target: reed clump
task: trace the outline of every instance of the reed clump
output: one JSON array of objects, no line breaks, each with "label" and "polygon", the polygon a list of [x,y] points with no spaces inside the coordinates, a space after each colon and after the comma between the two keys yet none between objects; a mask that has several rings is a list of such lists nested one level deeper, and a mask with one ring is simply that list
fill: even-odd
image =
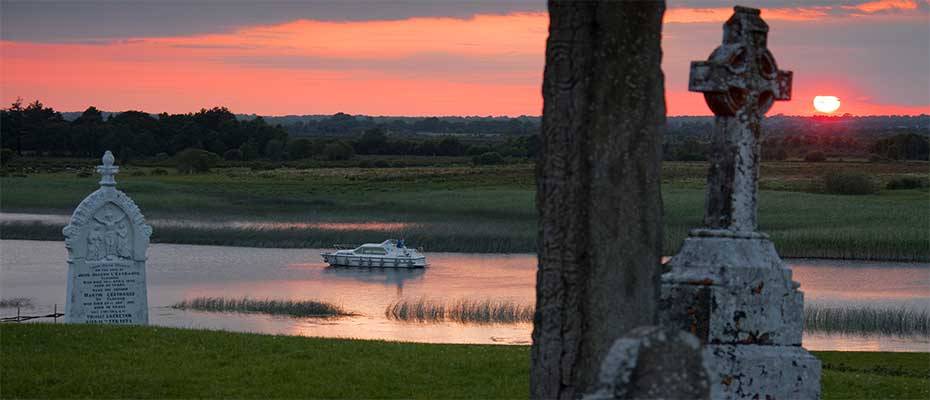
[{"label": "reed clump", "polygon": [[15,298],[6,298],[0,299],[0,307],[6,308],[11,307],[30,307],[32,304],[32,299],[23,297],[19,297]]},{"label": "reed clump", "polygon": [[179,309],[204,311],[225,312],[260,313],[275,315],[285,315],[295,317],[328,317],[354,315],[336,305],[323,302],[307,300],[284,300],[241,298],[206,297],[191,298],[172,305],[172,308]]},{"label": "reed clump", "polygon": [[805,306],[804,330],[813,331],[832,333],[878,334],[904,336],[911,335],[930,336],[930,312],[905,307],[893,308],[879,308],[865,307],[861,308],[841,307]]},{"label": "reed clump", "polygon": [[476,323],[480,324],[503,323],[524,323],[533,321],[534,309],[532,305],[521,304],[507,300],[480,300],[458,299],[445,302],[433,301],[420,298],[415,300],[401,299],[389,305],[386,309],[385,314],[388,319],[415,322],[439,322],[450,321],[462,323]]}]

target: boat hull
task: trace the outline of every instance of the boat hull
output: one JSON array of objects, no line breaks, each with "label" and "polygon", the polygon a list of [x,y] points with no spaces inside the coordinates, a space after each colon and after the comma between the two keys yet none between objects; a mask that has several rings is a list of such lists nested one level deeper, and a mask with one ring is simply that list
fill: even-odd
[{"label": "boat hull", "polygon": [[391,268],[422,268],[427,266],[426,260],[425,256],[415,257],[391,257],[371,256],[349,255],[339,255],[331,253],[323,253],[322,256],[324,261],[332,266],[349,267]]}]

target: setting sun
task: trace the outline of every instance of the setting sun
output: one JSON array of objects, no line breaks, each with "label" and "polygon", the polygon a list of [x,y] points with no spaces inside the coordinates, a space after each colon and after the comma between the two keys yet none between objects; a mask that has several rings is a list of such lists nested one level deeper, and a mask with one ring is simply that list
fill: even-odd
[{"label": "setting sun", "polygon": [[826,113],[830,113],[834,112],[839,108],[841,104],[839,98],[835,96],[815,96],[813,100],[813,104],[815,109],[820,112]]}]

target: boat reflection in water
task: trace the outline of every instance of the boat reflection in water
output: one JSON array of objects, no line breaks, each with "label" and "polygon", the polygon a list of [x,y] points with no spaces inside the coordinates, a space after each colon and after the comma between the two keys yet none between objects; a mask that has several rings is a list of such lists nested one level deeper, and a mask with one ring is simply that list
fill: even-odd
[{"label": "boat reflection in water", "polygon": [[425,272],[425,268],[378,268],[356,267],[330,266],[323,269],[323,274],[339,279],[354,280],[366,284],[372,284],[396,287],[396,296],[402,296],[404,284],[409,281],[417,281],[423,279]]}]

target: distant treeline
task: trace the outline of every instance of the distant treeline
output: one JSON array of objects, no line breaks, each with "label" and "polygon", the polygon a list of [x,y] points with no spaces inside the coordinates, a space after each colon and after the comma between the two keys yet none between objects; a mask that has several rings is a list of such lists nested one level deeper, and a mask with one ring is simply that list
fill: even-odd
[{"label": "distant treeline", "polygon": [[[330,116],[300,116],[266,117],[237,115],[222,106],[186,114],[150,114],[140,111],[104,112],[92,107],[80,113],[61,113],[36,101],[27,105],[17,102],[0,111],[0,144],[7,154],[77,157],[98,157],[106,150],[114,150],[123,163],[135,158],[170,158],[186,149],[199,149],[229,160],[297,160],[301,159],[344,160],[356,154],[375,155],[470,156],[477,162],[494,163],[506,158],[532,158],[536,156],[540,118],[530,116],[510,117],[375,117],[340,113]],[[796,117],[777,115],[765,119],[764,159],[800,158],[815,160],[826,157],[873,157],[883,159],[928,159],[927,137],[930,132],[930,116]],[[697,161],[705,159],[713,126],[713,117],[668,117],[664,149],[665,160]]]},{"label": "distant treeline", "polygon": [[[505,157],[530,158],[535,156],[537,136],[530,134],[486,141],[471,141],[466,143],[451,135],[409,137],[388,135],[388,125],[359,125],[369,127],[357,135],[348,137],[332,136],[304,137],[291,135],[279,124],[271,125],[263,118],[241,119],[225,108],[202,109],[198,113],[153,115],[138,111],[105,114],[92,106],[70,121],[59,112],[37,101],[24,106],[20,101],[0,111],[0,140],[6,162],[12,154],[72,157],[97,157],[107,150],[114,150],[122,163],[138,158],[170,158],[188,149],[195,149],[214,154],[227,160],[296,160],[310,158],[329,160],[345,160],[356,154],[444,156],[473,156],[477,162],[496,163]],[[333,118],[340,121],[345,118],[338,115]]]},{"label": "distant treeline", "polygon": [[533,135],[539,132],[540,123],[539,118],[527,117],[508,118],[504,117],[449,117],[401,118],[354,116],[342,113],[323,118],[302,118],[272,117],[277,122],[282,123],[289,133],[296,136],[321,135],[344,136],[354,136],[377,127],[396,134],[480,134],[519,136]]},{"label": "distant treeline", "polygon": [[36,154],[50,156],[98,157],[106,150],[116,151],[122,161],[138,157],[151,157],[174,154],[188,148],[197,148],[220,154],[234,148],[255,157],[263,154],[270,147],[276,147],[273,142],[282,143],[287,140],[288,134],[282,127],[269,125],[261,117],[242,122],[226,108],[203,109],[196,113],[151,115],[141,111],[128,111],[110,115],[104,120],[102,113],[94,107],[90,107],[77,118],[71,121],[64,120],[62,114],[37,101],[24,106],[18,101],[9,108],[0,110],[0,145],[19,154]]}]

